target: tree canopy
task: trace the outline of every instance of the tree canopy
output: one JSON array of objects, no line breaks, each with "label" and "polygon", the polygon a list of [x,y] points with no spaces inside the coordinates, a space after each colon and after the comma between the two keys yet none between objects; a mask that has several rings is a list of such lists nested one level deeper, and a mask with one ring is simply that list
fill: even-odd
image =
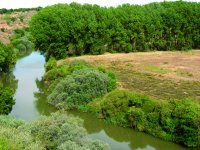
[{"label": "tree canopy", "polygon": [[36,47],[47,54],[47,57],[53,56],[58,59],[71,55],[94,54],[100,54],[106,52],[130,52],[139,51],[162,50],[181,50],[196,49],[200,47],[200,29],[199,25],[200,19],[200,3],[177,1],[175,2],[169,2],[153,3],[141,6],[125,4],[115,8],[111,7],[108,8],[95,5],[86,4],[82,5],[76,3],[66,4],[58,4],[44,8],[36,15],[32,19],[30,23],[30,29],[33,36],[35,37]]},{"label": "tree canopy", "polygon": [[8,80],[5,80],[7,83],[8,81],[8,86],[2,82],[2,78],[4,80],[5,74],[4,76],[3,73],[8,72],[11,70],[14,65],[16,61],[16,54],[12,47],[11,47],[0,42],[0,79],[0,114],[9,114],[12,109],[12,107],[15,103],[15,100],[13,99],[14,93],[16,81],[15,81],[13,76],[9,74],[6,75]]},{"label": "tree canopy", "polygon": [[9,47],[11,46],[4,45],[4,44],[0,42],[0,72],[4,71],[2,72],[8,71],[12,68],[16,61],[16,55],[13,49],[14,48]]}]

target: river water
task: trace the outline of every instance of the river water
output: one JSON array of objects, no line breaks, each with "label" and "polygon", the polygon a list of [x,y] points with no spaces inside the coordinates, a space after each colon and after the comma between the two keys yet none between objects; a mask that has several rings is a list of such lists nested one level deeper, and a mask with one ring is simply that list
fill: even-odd
[{"label": "river water", "polygon": [[[57,111],[53,107],[49,106],[46,101],[46,94],[38,90],[42,89],[37,87],[40,86],[37,81],[41,79],[45,72],[44,68],[45,60],[44,56],[37,52],[32,52],[31,54],[18,60],[14,69],[13,72],[16,80],[18,80],[18,83],[15,95],[16,103],[13,107],[13,109],[10,114],[18,118],[26,120],[33,120],[37,118],[41,115],[48,115],[52,112]],[[130,149],[137,150],[187,150],[187,148],[182,147],[179,145],[172,143],[163,141],[146,134],[139,132],[135,131],[132,129],[117,127],[107,124],[103,121],[96,118],[94,115],[87,113],[70,112],[68,113],[79,117],[84,120],[84,126],[88,132],[88,136],[93,139],[99,139],[109,143],[111,149],[116,150],[132,150]]]}]

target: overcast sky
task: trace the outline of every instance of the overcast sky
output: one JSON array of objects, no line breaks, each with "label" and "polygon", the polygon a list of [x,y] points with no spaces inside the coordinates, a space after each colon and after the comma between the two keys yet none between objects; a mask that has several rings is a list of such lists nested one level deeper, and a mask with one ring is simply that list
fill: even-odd
[{"label": "overcast sky", "polygon": [[[103,6],[116,6],[124,3],[137,4],[144,4],[152,2],[156,2],[165,1],[163,0],[0,0],[0,8],[28,8],[41,6],[43,7],[45,6],[54,4],[59,3],[68,3],[75,2],[83,4],[86,3],[93,4],[97,4]],[[188,0],[186,1],[191,1],[200,2],[200,0]]]}]

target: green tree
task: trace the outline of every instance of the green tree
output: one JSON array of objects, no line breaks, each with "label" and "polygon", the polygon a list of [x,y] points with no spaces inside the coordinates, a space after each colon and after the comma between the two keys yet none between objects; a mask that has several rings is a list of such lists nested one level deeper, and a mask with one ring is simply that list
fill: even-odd
[{"label": "green tree", "polygon": [[5,88],[0,90],[0,114],[9,114],[12,109],[12,107],[15,103],[15,100],[13,98],[14,93],[12,89],[7,87],[8,88]]},{"label": "green tree", "polygon": [[6,72],[4,71],[10,71],[10,70],[14,65],[16,61],[16,55],[13,49],[12,48],[12,47],[5,45],[4,44],[0,42],[0,72],[2,71]]},{"label": "green tree", "polygon": [[52,56],[58,59],[72,55],[95,54],[101,54],[107,51],[112,52],[127,52],[138,51],[161,50],[181,50],[198,49],[200,39],[199,35],[200,31],[198,27],[199,17],[200,19],[199,3],[189,2],[178,1],[174,2],[169,2],[153,3],[141,6],[125,4],[117,7],[118,8],[106,8],[95,5],[90,5],[88,4],[82,5],[75,3],[71,3],[70,5],[64,4],[59,4],[47,7],[43,9],[31,19],[30,26],[31,32],[35,38],[36,47],[45,52],[46,52],[48,57]]}]

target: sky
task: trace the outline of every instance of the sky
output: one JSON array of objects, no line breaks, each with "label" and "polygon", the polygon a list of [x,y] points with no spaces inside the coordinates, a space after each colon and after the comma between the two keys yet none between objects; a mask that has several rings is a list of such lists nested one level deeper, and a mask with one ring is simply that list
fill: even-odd
[{"label": "sky", "polygon": [[[124,3],[137,4],[144,4],[152,2],[156,2],[165,1],[163,0],[0,0],[0,8],[29,8],[41,6],[43,7],[49,5],[51,5],[59,3],[68,3],[75,2],[83,4],[85,3],[92,4],[97,4],[101,6],[116,6]],[[185,0],[188,1],[200,2],[200,0]],[[175,0],[170,0],[173,1]]]}]

